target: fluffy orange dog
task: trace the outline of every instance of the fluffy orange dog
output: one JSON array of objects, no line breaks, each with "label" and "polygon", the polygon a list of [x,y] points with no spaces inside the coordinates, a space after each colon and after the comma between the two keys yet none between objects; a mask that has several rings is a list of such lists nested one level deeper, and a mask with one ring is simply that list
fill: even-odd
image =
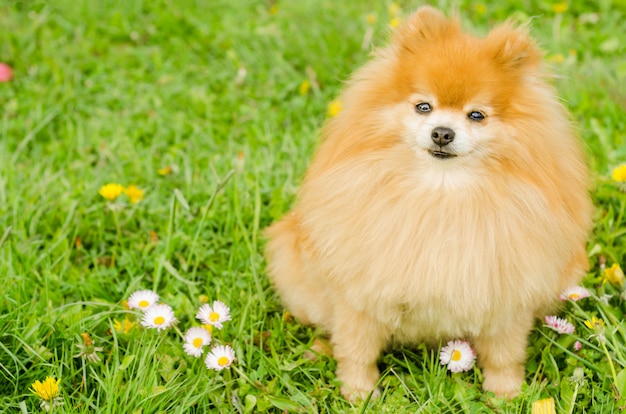
[{"label": "fluffy orange dog", "polygon": [[524,29],[505,24],[493,29],[486,38],[477,38],[463,32],[457,19],[448,19],[433,8],[422,8],[394,33],[392,44],[376,53],[374,58],[354,75],[340,99],[345,109],[324,127],[322,143],[306,175],[293,210],[266,231],[269,276],[288,309],[302,322],[320,326],[330,334],[343,395],[352,400],[373,392],[378,379],[377,358],[388,344],[437,343],[463,337],[474,344],[484,375],[484,389],[510,398],[517,394],[523,381],[527,337],[536,317],[553,307],[560,291],[579,282],[587,267],[585,243],[591,223],[592,206],[588,193],[588,172],[579,142],[567,112],[543,76],[541,52]]}]

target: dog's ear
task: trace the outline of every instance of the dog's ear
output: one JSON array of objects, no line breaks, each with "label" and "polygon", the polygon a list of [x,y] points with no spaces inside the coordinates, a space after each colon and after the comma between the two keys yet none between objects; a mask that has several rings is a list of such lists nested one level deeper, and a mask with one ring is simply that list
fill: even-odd
[{"label": "dog's ear", "polygon": [[409,17],[406,22],[401,25],[394,34],[393,39],[394,44],[410,51],[418,50],[422,44],[448,35],[452,32],[456,33],[460,31],[460,24],[458,18],[448,19],[441,11],[429,6],[423,6],[416,12]]},{"label": "dog's ear", "polygon": [[539,67],[541,63],[543,55],[540,49],[534,41],[529,35],[527,26],[515,26],[513,23],[507,22],[493,29],[488,35],[486,40],[491,46],[494,60],[504,67],[515,69],[533,69]]}]

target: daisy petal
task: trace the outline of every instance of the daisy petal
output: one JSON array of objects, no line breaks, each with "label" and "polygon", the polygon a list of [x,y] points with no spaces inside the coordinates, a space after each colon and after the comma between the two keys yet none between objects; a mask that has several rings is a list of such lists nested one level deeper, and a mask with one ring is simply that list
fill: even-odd
[{"label": "daisy petal", "polygon": [[158,304],[152,306],[145,311],[142,318],[141,323],[144,327],[154,328],[160,331],[166,329],[176,321],[174,313],[172,309],[169,305],[163,304]]},{"label": "daisy petal", "polygon": [[451,372],[457,372],[468,371],[473,367],[476,357],[474,352],[468,342],[459,340],[451,341],[441,349],[440,356],[440,362],[442,365],[446,365]]},{"label": "daisy petal", "polygon": [[187,330],[184,337],[185,342],[183,346],[186,353],[192,356],[196,357],[200,357],[202,354],[203,347],[207,345],[211,342],[211,337],[209,333],[205,328],[201,327],[192,327]]},{"label": "daisy petal", "polygon": [[205,304],[201,307],[195,317],[200,320],[202,323],[214,326],[217,329],[221,329],[225,321],[231,320],[229,307],[222,302],[215,300],[212,305]]},{"label": "daisy petal", "polygon": [[560,334],[569,334],[573,333],[575,329],[574,325],[565,319],[557,317],[558,316],[547,316],[543,319],[548,327]]},{"label": "daisy petal", "polygon": [[574,286],[567,289],[559,296],[562,301],[570,300],[577,301],[585,298],[590,297],[590,292],[583,287],[579,286]]},{"label": "daisy petal", "polygon": [[159,298],[158,294],[150,290],[140,290],[135,292],[129,297],[128,302],[128,307],[132,309],[139,309],[143,311],[154,305],[158,302]]},{"label": "daisy petal", "polygon": [[221,370],[227,368],[231,365],[234,360],[235,356],[233,349],[227,345],[219,345],[214,347],[205,359],[205,363],[208,369]]}]

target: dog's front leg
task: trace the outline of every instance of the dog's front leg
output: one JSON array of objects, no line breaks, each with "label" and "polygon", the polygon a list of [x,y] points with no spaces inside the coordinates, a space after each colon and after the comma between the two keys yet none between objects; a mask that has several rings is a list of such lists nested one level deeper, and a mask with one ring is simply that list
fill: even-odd
[{"label": "dog's front leg", "polygon": [[482,368],[484,376],[483,389],[494,392],[495,396],[510,399],[514,397],[520,392],[524,377],[525,369],[524,364],[526,357],[527,339],[533,324],[532,314],[518,316],[517,320],[511,320],[507,330],[475,338],[475,346],[477,351],[479,364]]},{"label": "dog's front leg", "polygon": [[334,316],[334,322],[331,335],[331,339],[334,346],[334,355],[337,362],[337,376],[342,382],[341,394],[350,401],[366,398],[372,391],[376,397],[379,393],[375,388],[380,375],[376,364],[379,356],[389,338],[389,329],[379,321],[363,311],[359,311],[344,303],[336,306]]}]

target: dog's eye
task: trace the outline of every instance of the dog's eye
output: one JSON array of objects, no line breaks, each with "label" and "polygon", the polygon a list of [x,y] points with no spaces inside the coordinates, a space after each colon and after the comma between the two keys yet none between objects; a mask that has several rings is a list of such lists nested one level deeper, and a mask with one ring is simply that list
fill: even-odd
[{"label": "dog's eye", "polygon": [[474,121],[479,122],[485,119],[485,114],[479,111],[472,111],[467,115],[470,120]]},{"label": "dog's eye", "polygon": [[431,105],[427,103],[423,102],[424,103],[418,103],[415,107],[417,112],[422,113],[428,113],[432,111]]}]

